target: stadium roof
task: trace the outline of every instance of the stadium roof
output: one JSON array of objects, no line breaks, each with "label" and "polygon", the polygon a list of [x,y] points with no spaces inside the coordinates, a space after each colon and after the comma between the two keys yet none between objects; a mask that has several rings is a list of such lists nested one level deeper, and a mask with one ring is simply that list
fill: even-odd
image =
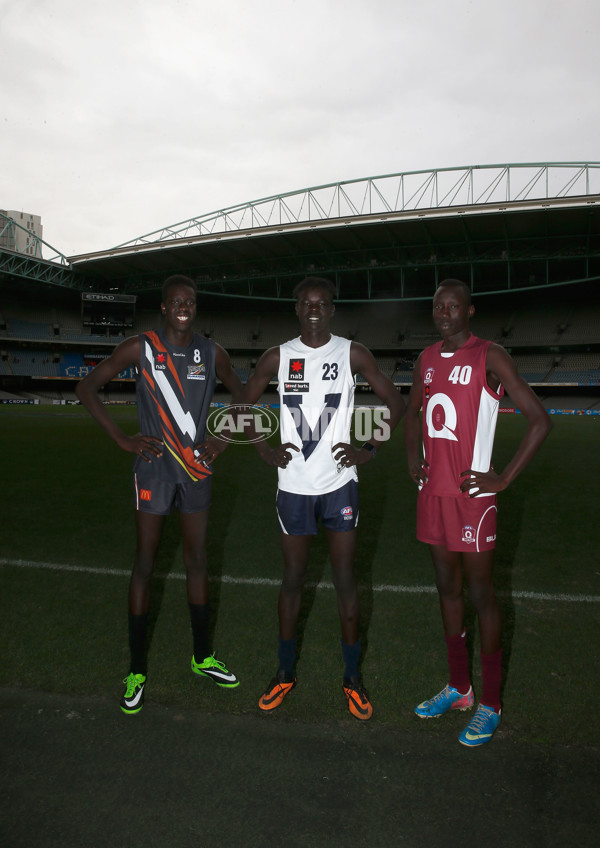
[{"label": "stadium roof", "polygon": [[341,301],[391,300],[429,298],[438,281],[449,276],[468,280],[474,293],[502,292],[600,279],[600,163],[574,162],[478,166],[394,174],[320,186],[249,202],[175,224],[104,251],[69,258],[73,288],[139,293],[154,290],[172,273],[184,273],[194,278],[200,292],[223,297],[274,299],[288,298],[296,281],[310,274],[335,279]]}]

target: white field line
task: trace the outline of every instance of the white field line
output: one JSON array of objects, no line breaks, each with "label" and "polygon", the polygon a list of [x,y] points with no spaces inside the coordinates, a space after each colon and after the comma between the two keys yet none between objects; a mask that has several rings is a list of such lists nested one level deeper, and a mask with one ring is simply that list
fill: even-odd
[{"label": "white field line", "polygon": [[[13,567],[93,574],[130,578],[131,570],[82,566],[14,559],[0,558],[0,565]],[[562,593],[552,593],[514,590],[510,592],[498,592],[499,595],[508,595],[512,598],[518,598],[542,601],[599,603],[600,595],[574,595]],[[369,587],[373,592],[382,593],[415,594],[433,594],[437,592],[435,586],[422,585],[411,586],[392,584],[377,584]],[[210,580],[225,584],[255,586],[279,586],[282,581],[270,578],[247,578],[222,575],[218,577],[209,577]],[[310,587],[324,589],[334,589],[333,583],[326,581],[322,581],[317,584],[313,583],[305,584]],[[155,575],[159,578],[185,580],[185,573],[177,572],[164,575]]]}]

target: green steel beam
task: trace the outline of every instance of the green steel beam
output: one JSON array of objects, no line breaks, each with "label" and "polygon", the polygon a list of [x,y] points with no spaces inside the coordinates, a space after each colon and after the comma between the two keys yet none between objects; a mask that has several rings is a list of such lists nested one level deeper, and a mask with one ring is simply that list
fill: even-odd
[{"label": "green steel beam", "polygon": [[80,289],[89,287],[89,281],[81,274],[74,271],[70,266],[56,263],[29,255],[0,248],[0,276],[11,277],[54,285],[66,288]]},{"label": "green steel beam", "polygon": [[558,162],[554,163],[522,163],[476,166],[396,173],[322,185],[270,196],[229,207],[176,223],[121,244],[117,248],[215,235],[221,233],[352,217],[458,206],[474,206],[492,203],[583,196],[600,194],[600,162]]},{"label": "green steel beam", "polygon": [[26,236],[32,240],[33,254],[26,254],[38,259],[45,258],[47,261],[70,267],[70,262],[65,256],[34,233],[16,222],[14,219],[0,212],[0,248],[17,251],[17,240],[16,236],[18,230],[22,231]]}]

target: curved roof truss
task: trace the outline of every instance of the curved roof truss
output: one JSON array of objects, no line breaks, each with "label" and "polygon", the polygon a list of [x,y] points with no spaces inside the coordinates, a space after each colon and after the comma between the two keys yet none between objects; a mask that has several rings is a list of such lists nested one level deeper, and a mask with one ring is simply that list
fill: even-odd
[{"label": "curved roof truss", "polygon": [[363,216],[457,207],[472,207],[484,204],[600,195],[600,162],[558,162],[470,166],[390,174],[323,185],[271,196],[226,208],[168,226],[119,245],[114,249],[249,230]]}]

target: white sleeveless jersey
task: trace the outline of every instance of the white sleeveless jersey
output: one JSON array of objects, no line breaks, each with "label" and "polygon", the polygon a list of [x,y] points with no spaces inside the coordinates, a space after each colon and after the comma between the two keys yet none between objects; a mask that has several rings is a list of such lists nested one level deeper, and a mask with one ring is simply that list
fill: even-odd
[{"label": "white sleeveless jersey", "polygon": [[299,452],[291,451],[292,459],[285,469],[279,469],[279,489],[296,494],[319,495],[334,491],[352,480],[357,480],[356,467],[339,467],[332,454],[332,447],[339,442],[349,443],[353,413],[355,381],[350,364],[350,340],[332,335],[328,343],[318,348],[307,347],[298,337],[280,346],[280,362],[278,374],[278,388],[280,399],[280,426],[282,443],[290,442],[299,448]]}]

